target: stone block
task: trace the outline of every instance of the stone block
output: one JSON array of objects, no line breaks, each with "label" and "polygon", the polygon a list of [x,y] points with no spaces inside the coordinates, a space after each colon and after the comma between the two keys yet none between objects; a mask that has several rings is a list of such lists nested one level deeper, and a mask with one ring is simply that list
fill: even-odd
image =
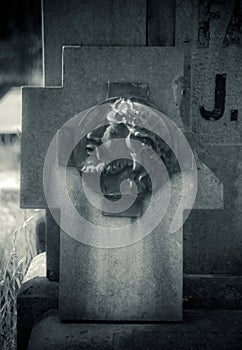
[{"label": "stone block", "polygon": [[[60,282],[59,312],[61,320],[102,320],[125,321],[179,321],[182,317],[182,228],[171,234],[169,228],[177,207],[181,190],[181,176],[173,177],[171,200],[166,216],[151,233],[138,242],[123,247],[110,249],[86,245],[72,238],[61,230]],[[130,218],[118,218],[103,216],[101,212],[97,209],[85,198],[77,170],[73,168],[68,168],[67,175],[67,184],[70,197],[79,213],[89,221],[97,225],[105,227],[108,233],[109,227],[124,227],[124,232],[129,232],[130,238],[137,233],[129,230],[128,225],[132,223],[134,219]],[[73,217],[67,215],[73,226],[77,225]],[[88,228],[82,227],[80,231],[80,235]],[[157,198],[157,204],[161,199],[161,193]],[[146,223],[148,229],[152,222]],[[88,234],[92,235],[90,226]]]},{"label": "stone block", "polygon": [[199,274],[195,275],[190,275],[184,274],[184,286],[183,284],[184,297],[183,304],[185,309],[222,309],[226,310],[227,309],[242,310],[242,276],[236,276],[220,274],[203,275]]},{"label": "stone block", "polygon": [[89,0],[88,2],[82,1],[71,0],[67,2],[64,0],[51,0],[53,1],[43,0],[43,27],[45,86],[61,85],[62,53],[62,48],[64,45],[87,46],[146,46],[146,0],[132,0],[127,2],[120,0],[113,1],[107,0]]},{"label": "stone block", "polygon": [[[182,228],[174,234],[169,233],[169,223],[174,216],[174,210],[177,206],[181,191],[180,176],[171,177],[172,191],[170,206],[164,219],[153,232],[134,244],[120,248],[108,249],[88,246],[75,240],[61,230],[60,289],[60,317],[64,320],[128,320],[139,321],[158,320],[177,320],[181,317],[182,301]],[[100,226],[109,227],[120,227],[133,223],[131,218],[119,218],[103,217],[99,210],[93,207],[86,197],[83,191],[78,171],[73,168],[68,168],[67,175],[67,183],[69,194],[73,203],[83,217],[90,222]],[[223,207],[223,196],[222,185],[203,163],[198,160],[199,170],[199,193],[194,207],[206,208],[210,207],[214,209]],[[79,230],[81,235],[88,230],[88,235],[92,235],[91,229],[83,226]],[[73,226],[77,225],[73,217],[68,217]],[[136,232],[130,232],[131,238]],[[161,201],[157,199],[157,206]],[[204,193],[210,194],[205,197]]]},{"label": "stone block", "polygon": [[162,2],[158,0],[151,0],[147,2],[147,29],[146,27],[147,35],[147,41],[146,46],[163,46],[167,47],[171,46],[175,46],[175,15],[176,5],[174,0],[163,0]]},{"label": "stone block", "polygon": [[180,47],[187,48],[191,47],[196,39],[194,34],[195,19],[196,7],[197,5],[195,1],[189,1],[177,0],[176,2],[175,21],[175,46]]},{"label": "stone block", "polygon": [[[222,207],[218,210],[193,210],[184,227],[184,268],[186,273],[195,274],[232,274],[236,275],[241,274],[242,260],[241,252],[242,246],[241,228],[242,224],[241,220],[242,216],[240,203],[242,197],[241,164],[241,146],[222,146],[217,145],[211,146],[206,145],[198,150],[198,156],[213,172],[223,185],[224,191],[224,208]],[[214,188],[215,180],[211,180],[211,187]],[[210,195],[204,191],[207,197]]]},{"label": "stone block", "polygon": [[129,350],[147,350],[166,349],[171,350],[176,349],[180,350],[189,349],[206,349],[208,350],[221,349],[227,350],[232,348],[237,350],[241,349],[242,333],[241,329],[242,315],[242,311],[237,311],[221,310],[217,311],[199,310],[190,310],[184,312],[184,322],[179,324],[84,324],[86,323],[79,324],[61,323],[58,318],[56,312],[48,313],[34,327],[28,347],[28,350],[53,350],[57,348],[61,350],[68,349],[76,350],[83,349],[110,349],[119,350],[124,349]]},{"label": "stone block", "polygon": [[[18,350],[25,350],[33,327],[39,319],[44,317],[43,313],[52,309],[57,309],[58,305],[59,291],[59,283],[49,281],[46,277],[46,252],[39,255],[32,261],[24,282],[19,292],[17,301],[18,305],[18,332],[17,336],[18,342]],[[219,275],[221,276],[211,275],[184,275],[183,298],[183,304],[186,309],[196,308],[213,309],[233,309],[242,310],[242,278],[239,276]],[[53,344],[58,344],[58,340],[54,339]],[[72,328],[71,324],[67,327]],[[80,327],[80,323],[76,328]]]}]

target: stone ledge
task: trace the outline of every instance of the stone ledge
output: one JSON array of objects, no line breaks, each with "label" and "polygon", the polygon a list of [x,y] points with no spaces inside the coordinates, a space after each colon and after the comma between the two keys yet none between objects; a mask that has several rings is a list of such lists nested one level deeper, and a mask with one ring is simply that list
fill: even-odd
[{"label": "stone ledge", "polygon": [[[24,282],[18,294],[17,304],[18,314],[18,350],[25,350],[30,336],[33,325],[42,314],[49,310],[58,308],[58,296],[59,282],[49,281],[46,277],[46,265],[45,252],[35,258],[32,262]],[[184,275],[184,305],[185,309],[189,309],[193,308],[200,309],[238,309],[242,310],[242,276],[214,275]]]},{"label": "stone ledge", "polygon": [[184,322],[180,323],[160,324],[155,323],[151,324],[103,323],[61,323],[58,318],[57,311],[53,311],[46,314],[44,318],[34,326],[27,350],[48,350],[57,349],[61,350],[68,349],[74,350],[85,349],[110,349],[117,350],[121,349],[129,350],[164,349],[169,350],[178,349],[204,349],[208,350],[221,349],[241,349],[242,339],[242,311],[220,310],[213,311],[207,310],[186,310],[184,313]]},{"label": "stone ledge", "polygon": [[222,275],[184,275],[183,282],[184,297],[183,304],[185,308],[214,309],[238,309],[242,310],[242,276]]}]

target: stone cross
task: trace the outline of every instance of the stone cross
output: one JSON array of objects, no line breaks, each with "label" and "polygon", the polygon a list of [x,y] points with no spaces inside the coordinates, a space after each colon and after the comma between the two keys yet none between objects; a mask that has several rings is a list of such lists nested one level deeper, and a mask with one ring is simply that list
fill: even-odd
[{"label": "stone cross", "polygon": [[[182,225],[171,235],[169,228],[182,191],[181,179],[175,176],[171,182],[172,199],[165,219],[146,237],[131,245],[109,249],[103,247],[87,245],[73,238],[65,231],[61,229],[60,252],[60,285],[59,308],[61,320],[100,320],[177,321],[182,319]],[[22,144],[24,156],[23,160],[22,205],[31,203],[33,207],[47,207],[43,187],[43,168],[50,167],[48,182],[49,190],[56,194],[52,199],[52,204],[48,203],[50,209],[60,210],[60,227],[67,219],[74,228],[78,224],[73,216],[67,217],[66,210],[61,210],[62,193],[58,190],[60,181],[58,169],[63,167],[57,158],[57,168],[52,169],[52,163],[45,163],[47,150],[58,129],[73,116],[105,100],[107,93],[108,82],[139,82],[147,84],[149,88],[149,101],[168,116],[171,116],[172,121],[181,126],[179,111],[174,94],[176,90],[176,83],[183,74],[183,53],[175,48],[66,47],[63,52],[63,87],[51,88],[24,88],[23,93],[23,137]],[[85,194],[80,186],[80,176],[77,167],[67,167],[66,179],[69,195],[81,214],[96,225],[106,226],[109,233],[112,226],[117,227],[130,225],[134,219],[127,217],[104,217],[101,212],[93,208],[85,198]],[[78,226],[80,233],[91,236],[92,232],[81,232],[89,228]],[[216,194],[216,207],[222,206]],[[126,234],[135,237],[136,232],[126,232],[124,227]],[[157,208],[163,200],[157,198]],[[34,144],[34,153],[29,144]],[[205,199],[203,205],[208,206]],[[59,154],[64,154],[64,148]]]}]

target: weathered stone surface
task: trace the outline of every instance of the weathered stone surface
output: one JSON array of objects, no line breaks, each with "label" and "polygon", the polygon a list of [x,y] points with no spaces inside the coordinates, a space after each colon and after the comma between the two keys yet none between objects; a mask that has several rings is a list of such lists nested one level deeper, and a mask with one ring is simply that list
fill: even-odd
[{"label": "weathered stone surface", "polygon": [[[242,238],[241,233],[242,221],[241,204],[242,192],[241,169],[241,146],[214,146],[205,146],[198,151],[198,156],[214,173],[223,184],[224,190],[224,209],[218,210],[193,210],[184,227],[184,268],[186,273],[205,274],[216,273],[241,275],[242,259],[241,251],[242,249]],[[211,186],[214,187],[214,181],[211,181]]]},{"label": "weathered stone surface", "polygon": [[[239,21],[240,12],[237,6],[236,10],[236,5],[237,1],[211,1],[207,0],[195,1],[188,1],[176,0],[176,45],[185,47],[190,46],[194,48],[209,48],[215,52],[219,48],[232,45],[241,46],[240,40],[241,32],[240,34],[237,18]],[[233,22],[234,24],[233,29],[230,25],[234,8],[236,12],[236,17]]]},{"label": "weathered stone surface", "polygon": [[184,311],[184,322],[179,324],[84,324],[79,324],[61,323],[58,318],[56,312],[47,313],[43,319],[38,323],[34,327],[28,347],[28,350],[35,350],[70,349],[74,350],[85,349],[111,349],[116,350],[121,349],[134,350],[149,349],[153,350],[160,349],[167,349],[171,350],[176,349],[182,350],[187,349],[205,349],[209,350],[220,349],[241,349],[242,335],[241,327],[242,317],[242,311],[230,311],[226,310],[216,311],[191,311]]},{"label": "weathered stone surface", "polygon": [[193,209],[210,209],[214,210],[219,209],[224,209],[224,202],[223,183],[198,157],[196,160],[198,181],[197,184],[197,190],[196,197]]},{"label": "weathered stone surface", "polygon": [[[174,177],[172,181],[173,187],[171,206],[169,207],[166,219],[148,236],[141,241],[128,247],[113,249],[104,249],[87,246],[74,240],[62,231],[61,250],[61,265],[60,312],[63,319],[124,319],[146,320],[154,318],[160,320],[171,316],[164,306],[163,301],[166,294],[165,305],[172,311],[174,299],[173,293],[179,292],[180,287],[181,261],[179,242],[181,243],[181,232],[177,235],[169,234],[169,220],[174,217],[174,211],[179,201],[181,190],[179,177]],[[132,223],[132,219],[125,218],[121,219],[105,217],[89,203],[82,189],[78,171],[69,167],[67,174],[67,183],[72,201],[82,216],[94,224],[106,227],[121,226]],[[203,164],[199,161],[199,192],[209,193],[209,196],[200,195],[195,203],[196,207],[204,208],[208,207],[219,208],[223,206],[222,189],[220,183]],[[74,227],[75,223],[73,217],[67,217]],[[89,230],[80,226],[80,237],[83,233],[82,230]],[[131,238],[136,232],[130,232]],[[120,284],[128,287],[120,288]],[[69,285],[73,286],[70,293]],[[128,308],[124,305],[127,300]],[[170,307],[168,300],[172,300]],[[143,309],[139,305],[146,305]],[[159,206],[160,200],[156,200]],[[149,299],[149,303],[143,302]],[[91,231],[87,231],[90,236]],[[168,289],[172,288],[172,292]]]},{"label": "weathered stone surface", "polygon": [[[181,191],[181,176],[174,176],[173,182],[171,182],[172,190],[169,208],[162,222],[148,235],[141,240],[131,245],[113,249],[101,248],[86,245],[75,240],[61,230],[60,282],[60,299],[59,304],[60,316],[61,320],[92,320],[177,321],[182,319],[182,228],[171,234],[169,228],[178,205]],[[84,195],[77,170],[69,168],[67,174],[67,183],[70,197],[81,215],[94,224],[104,226],[108,232],[109,227],[121,227],[132,223],[133,219],[129,218],[116,218],[103,216],[99,210],[93,207]],[[146,222],[147,230],[152,222]],[[77,225],[71,216],[72,225]],[[131,238],[136,232],[130,231]],[[157,206],[161,198],[157,197]],[[130,228],[124,227],[125,232]],[[80,228],[80,234],[84,228]]]},{"label": "weathered stone surface", "polygon": [[194,37],[194,30],[195,22],[194,17],[196,16],[196,12],[195,10],[196,6],[196,2],[194,1],[190,1],[176,0],[175,23],[175,46],[180,47],[188,48],[191,47],[196,39]]},{"label": "weathered stone surface", "polygon": [[185,308],[191,309],[195,308],[202,309],[229,309],[242,310],[242,276],[237,276],[216,274],[210,275],[203,275],[199,274],[195,275],[188,275],[184,274],[184,284],[183,288],[184,294],[184,299],[183,304]]},{"label": "weathered stone surface", "polygon": [[[242,68],[238,64],[242,59],[242,48],[232,47],[218,49],[216,52],[209,49],[199,49],[193,51],[191,60],[192,80],[191,85],[192,91],[191,124],[193,132],[197,135],[198,139],[202,144],[206,143],[213,144],[241,144],[242,140],[242,134],[241,130],[240,115],[242,112],[242,103],[240,97],[242,93],[241,80]],[[200,111],[202,106],[209,111],[215,110],[215,82],[217,74],[226,75],[226,94],[224,100],[224,112],[222,117],[218,120],[214,121],[204,119]],[[231,121],[231,111],[238,110],[238,121]]]},{"label": "weathered stone surface", "polygon": [[23,123],[21,179],[21,207],[46,208],[42,180],[43,166],[46,152],[50,142],[59,128],[69,119],[77,113],[105,100],[107,93],[107,87],[108,81],[147,83],[150,91],[150,102],[176,122],[180,126],[179,106],[182,91],[179,87],[179,79],[183,74],[183,54],[174,48],[165,48],[111,47],[82,47],[78,48],[65,48],[64,53],[64,88],[23,88]]},{"label": "weathered stone surface", "polygon": [[[60,317],[65,320],[81,319],[116,320],[177,320],[181,311],[182,257],[181,247],[182,243],[182,231],[173,234],[169,233],[169,222],[174,216],[174,211],[179,201],[181,190],[181,184],[179,176],[174,176],[171,182],[173,187],[170,205],[165,218],[153,232],[139,242],[127,247],[111,249],[90,247],[78,242],[62,231],[61,235],[60,286]],[[101,213],[90,204],[83,192],[77,169],[69,168],[67,174],[67,184],[72,201],[81,215],[94,224],[107,227],[123,226],[133,222],[130,218],[119,218],[103,217]],[[202,163],[198,162],[200,179],[198,187],[200,192],[195,203],[195,207],[216,209],[223,207],[223,196],[221,184],[211,172]],[[80,226],[80,236],[87,229]],[[75,227],[74,219],[70,216],[70,220]],[[131,237],[136,232],[130,232]]]},{"label": "weathered stone surface", "polygon": [[155,0],[151,0],[147,2],[147,41],[146,46],[164,46],[168,47],[171,46],[175,46],[175,15],[176,5],[174,0],[167,0],[163,1]]},{"label": "weathered stone surface", "polygon": [[119,0],[114,1],[106,0],[89,0],[89,2],[72,0],[68,1],[62,0],[51,0],[53,1],[43,0],[43,7],[44,58],[45,86],[61,85],[61,73],[62,63],[61,58],[62,46],[67,45],[117,46],[146,46],[146,0],[132,0],[127,2]]},{"label": "weathered stone surface", "polygon": [[[24,349],[27,345],[31,332],[33,326],[37,319],[45,312],[51,309],[55,309],[58,307],[59,287],[59,283],[49,281],[46,277],[46,254],[44,253],[39,255],[35,258],[30,266],[27,276],[18,296],[18,349]],[[237,276],[222,275],[218,276],[214,275],[184,275],[183,298],[183,304],[186,309],[194,308],[215,309],[235,309],[242,310],[242,281],[241,277]]]}]

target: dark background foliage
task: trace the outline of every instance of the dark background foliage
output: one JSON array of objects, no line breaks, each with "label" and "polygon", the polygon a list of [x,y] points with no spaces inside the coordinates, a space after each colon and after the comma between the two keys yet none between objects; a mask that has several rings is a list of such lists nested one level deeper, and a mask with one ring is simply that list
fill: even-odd
[{"label": "dark background foliage", "polygon": [[9,0],[0,2],[0,97],[5,93],[7,88],[11,86],[15,86],[27,84],[39,84],[40,78],[42,71],[41,64],[42,54],[41,31],[41,0]]}]

